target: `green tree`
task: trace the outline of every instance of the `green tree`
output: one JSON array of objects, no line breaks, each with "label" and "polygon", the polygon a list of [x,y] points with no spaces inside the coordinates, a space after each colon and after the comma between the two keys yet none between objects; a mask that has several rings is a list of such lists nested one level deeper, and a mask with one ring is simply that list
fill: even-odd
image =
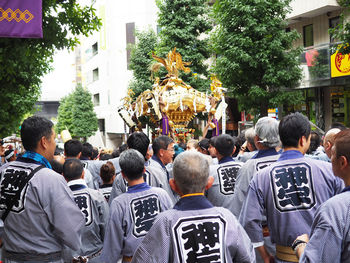
[{"label": "green tree", "polygon": [[91,95],[88,90],[81,87],[82,86],[77,86],[73,94],[73,100],[74,104],[72,108],[72,118],[73,116],[72,125],[72,130],[73,136],[80,137],[85,139],[93,135],[98,129],[98,121],[95,111],[94,113],[94,108]]},{"label": "green tree", "polygon": [[293,48],[293,43],[300,35],[294,30],[287,33],[286,15],[289,10],[290,0],[221,0],[214,3],[214,16],[217,23],[217,27],[211,38],[214,50],[217,55],[215,70],[223,84],[229,90],[229,94],[238,99],[241,109],[245,110],[256,109],[263,115],[267,115],[267,108],[287,103],[299,103],[302,95],[298,92],[286,92],[287,90],[296,86],[301,77],[299,57],[301,53],[301,48]]},{"label": "green tree", "polygon": [[133,90],[135,98],[141,94],[144,90],[151,89],[153,83],[150,78],[151,74],[150,67],[154,60],[152,57],[152,53],[155,49],[157,44],[157,37],[155,32],[151,29],[144,31],[136,32],[136,36],[137,40],[136,44],[131,47],[130,69],[133,70],[133,79],[128,86]]},{"label": "green tree", "polygon": [[57,132],[61,133],[60,132],[65,129],[68,129],[72,136],[86,139],[88,137],[93,135],[98,129],[98,121],[94,108],[91,95],[88,91],[80,86],[77,86],[74,92],[61,99],[59,108],[58,113],[58,122],[56,126]]},{"label": "green tree", "polygon": [[49,72],[55,49],[72,48],[79,42],[77,36],[81,34],[87,35],[99,28],[100,20],[96,17],[95,10],[90,6],[82,6],[75,0],[64,1],[50,0],[45,0],[42,5],[43,23],[43,39],[35,39],[0,38],[0,62],[2,66],[0,73],[0,85],[1,89],[0,104],[0,136],[5,136],[18,130],[21,120],[25,114],[32,111],[34,104],[39,99],[40,91],[41,77]]},{"label": "green tree", "polygon": [[175,47],[182,56],[183,61],[192,62],[190,67],[192,72],[187,75],[183,74],[181,77],[185,82],[194,88],[203,91],[208,90],[210,81],[208,77],[208,67],[204,62],[209,58],[211,53],[208,43],[208,37],[205,37],[213,27],[209,16],[210,8],[207,0],[174,0],[170,1],[164,0],[158,0],[157,5],[159,9],[158,20],[158,24],[162,30],[159,32],[160,42],[157,51],[157,55],[163,57]]},{"label": "green tree", "polygon": [[74,130],[73,129],[72,125],[73,117],[72,110],[74,103],[73,93],[71,93],[61,99],[59,108],[58,109],[58,121],[55,128],[56,128],[56,132],[59,133],[64,130],[67,129],[70,131]]},{"label": "green tree", "polygon": [[[333,28],[330,28],[329,32],[332,36],[332,38],[342,42],[350,44],[350,25],[349,18],[350,14],[349,10],[350,4],[350,0],[337,0],[338,3],[342,9],[342,12],[340,16],[340,20],[338,25]],[[339,52],[343,53],[344,54],[348,54],[350,53],[350,49],[348,45],[344,45],[340,47]],[[334,46],[333,51],[334,54],[337,50],[338,46]]]}]

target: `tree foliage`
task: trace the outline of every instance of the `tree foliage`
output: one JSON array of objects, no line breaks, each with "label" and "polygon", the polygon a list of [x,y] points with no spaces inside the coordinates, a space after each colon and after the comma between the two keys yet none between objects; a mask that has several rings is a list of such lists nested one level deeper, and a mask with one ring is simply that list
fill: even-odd
[{"label": "tree foliage", "polygon": [[[337,0],[338,4],[342,7],[342,12],[340,16],[340,20],[338,25],[334,28],[330,28],[329,32],[332,36],[332,38],[336,39],[344,43],[350,43],[350,24],[349,20],[350,12],[349,6],[350,8],[350,0]],[[342,45],[339,51],[344,54],[348,54],[350,53],[350,49],[348,45]],[[333,47],[333,52],[336,52],[337,46]]]},{"label": "tree foliage", "polygon": [[67,128],[73,137],[77,137],[84,138],[92,136],[98,129],[98,121],[94,108],[91,95],[88,91],[80,86],[77,86],[74,92],[65,97],[60,101],[60,105],[58,111],[58,122],[56,128],[58,133]]},{"label": "tree foliage", "polygon": [[43,23],[43,39],[0,38],[0,62],[3,66],[0,72],[0,85],[2,94],[0,97],[0,136],[5,136],[17,130],[24,115],[33,110],[34,103],[39,99],[40,91],[41,77],[50,71],[50,66],[55,50],[66,48],[73,48],[78,42],[77,36],[80,34],[87,35],[98,28],[100,24],[100,20],[96,17],[95,10],[90,6],[82,6],[75,0],[60,1],[54,0],[45,0],[42,5]]},{"label": "tree foliage", "polygon": [[158,25],[162,28],[159,34],[160,42],[156,52],[158,56],[164,56],[175,47],[182,56],[183,61],[192,62],[190,74],[181,76],[183,80],[194,88],[204,91],[208,89],[210,81],[208,77],[208,67],[204,62],[209,58],[211,53],[209,48],[207,35],[212,28],[212,24],[209,16],[210,8],[207,0],[174,0],[170,1],[164,0],[158,0],[157,5],[159,9],[158,20]]},{"label": "tree foliage", "polygon": [[214,3],[214,17],[217,23],[217,27],[211,38],[214,51],[217,55],[215,70],[220,79],[231,94],[237,98],[242,109],[247,110],[257,107],[262,115],[267,115],[267,107],[275,107],[282,103],[300,103],[300,93],[287,93],[286,88],[294,88],[301,77],[301,72],[299,58],[301,52],[300,48],[293,48],[292,44],[299,36],[296,31],[286,32],[286,14],[288,13],[290,0],[221,0]]},{"label": "tree foliage", "polygon": [[130,69],[133,70],[133,79],[128,86],[134,91],[134,97],[138,96],[144,91],[151,88],[153,83],[150,78],[151,76],[150,66],[154,60],[152,57],[152,52],[154,52],[157,44],[157,37],[155,32],[151,29],[144,31],[136,32],[136,36],[137,40],[136,44],[131,47]]},{"label": "tree foliage", "polygon": [[55,128],[56,128],[56,132],[59,133],[64,130],[66,129],[70,131],[74,130],[73,129],[72,123],[73,119],[72,109],[74,104],[73,92],[61,99],[59,108],[58,109],[58,121]]}]

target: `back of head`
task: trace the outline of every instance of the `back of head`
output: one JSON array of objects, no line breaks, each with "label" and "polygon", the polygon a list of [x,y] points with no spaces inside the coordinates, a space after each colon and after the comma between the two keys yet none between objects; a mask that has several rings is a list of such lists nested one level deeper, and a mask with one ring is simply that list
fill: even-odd
[{"label": "back of head", "polygon": [[348,128],[347,127],[341,123],[339,122],[334,122],[333,124],[332,122],[331,129],[332,129],[336,128],[340,130],[344,130]]},{"label": "back of head", "polygon": [[67,158],[73,157],[77,157],[82,151],[83,147],[82,143],[78,140],[74,139],[71,139],[64,143],[64,148],[65,154]]},{"label": "back of head", "polygon": [[115,168],[112,162],[108,161],[106,163],[101,166],[100,171],[100,176],[103,182],[106,183],[110,182],[112,178],[115,174]]},{"label": "back of head", "polygon": [[346,129],[342,131],[341,131],[335,135],[334,145],[335,147],[335,153],[337,158],[341,157],[339,156],[344,156],[350,164],[350,129]]},{"label": "back of head", "polygon": [[183,142],[178,143],[178,146],[182,148],[184,150],[186,150],[186,143],[182,141]]},{"label": "back of head", "polygon": [[206,138],[202,139],[200,142],[199,140],[198,147],[199,147],[203,150],[206,150],[207,151],[209,147],[209,139]]},{"label": "back of head", "polygon": [[145,157],[146,157],[147,152],[150,141],[146,134],[145,134],[142,132],[135,132],[131,134],[127,140],[127,145],[129,149],[134,149],[138,151]]},{"label": "back of head", "polygon": [[307,152],[307,154],[311,154],[315,152],[320,145],[321,141],[321,138],[317,132],[313,131],[311,131],[311,139],[310,146]]},{"label": "back of head", "polygon": [[278,122],[276,119],[269,117],[263,117],[258,120],[258,121],[255,126],[255,131],[256,135],[260,138],[259,142],[263,144],[266,147],[270,148],[274,148],[278,146],[280,142],[279,133]]},{"label": "back of head", "polygon": [[118,151],[119,149],[119,153],[121,153],[127,149],[128,147],[128,145],[124,143],[124,145],[123,143],[120,147],[119,145]]},{"label": "back of head", "polygon": [[100,156],[99,160],[107,160],[112,159],[112,155],[107,153],[101,153]]},{"label": "back of head", "polygon": [[93,159],[92,158],[93,150],[93,146],[89,143],[84,143],[82,146],[82,151],[81,158]]},{"label": "back of head", "polygon": [[56,159],[52,159],[50,162],[53,172],[54,171],[62,175],[63,173],[63,164]]},{"label": "back of head", "polygon": [[303,135],[307,140],[309,136],[311,131],[311,127],[309,121],[307,117],[300,113],[293,113],[286,116],[280,121],[279,128],[279,134],[283,147],[298,147],[299,141],[302,137]]},{"label": "back of head", "polygon": [[186,150],[196,149],[198,146],[198,140],[194,139],[190,139],[187,143],[186,148]]},{"label": "back of head", "polygon": [[218,136],[217,137],[215,140],[215,148],[219,154],[225,157],[230,156],[233,154],[233,151],[236,143],[235,138],[227,134],[222,134]]},{"label": "back of head", "polygon": [[127,178],[131,180],[135,180],[141,178],[143,174],[145,159],[142,155],[141,153],[136,150],[132,149],[129,149],[122,152],[119,158],[119,164],[121,168],[122,171]]},{"label": "back of head", "polygon": [[32,116],[23,121],[22,125],[21,126],[21,137],[23,146],[25,150],[30,151],[35,151],[41,138],[44,136],[49,140],[51,135],[52,137],[52,131],[53,123],[47,119],[42,117],[36,116]]},{"label": "back of head", "polygon": [[328,142],[331,142],[329,143],[333,144],[335,136],[337,135],[335,134],[338,134],[341,130],[337,128],[333,128],[329,130],[325,135],[324,140],[324,144]]},{"label": "back of head", "polygon": [[183,194],[200,193],[204,191],[206,186],[208,182],[209,172],[209,166],[208,162],[204,156],[200,153],[193,151],[188,151],[179,155],[175,160],[173,166],[173,173],[175,182],[179,189]]},{"label": "back of head", "polygon": [[92,155],[91,159],[94,160],[98,159],[97,158],[99,153],[98,148],[94,147],[93,148]]},{"label": "back of head", "polygon": [[218,136],[213,136],[215,137],[211,137],[209,140],[209,146],[215,147],[215,142]]},{"label": "back of head", "polygon": [[69,181],[79,179],[81,178],[83,171],[83,165],[80,160],[76,159],[66,159],[66,160],[63,166],[63,174],[67,181]]},{"label": "back of head", "polygon": [[154,155],[158,155],[158,154],[161,148],[162,149],[166,150],[171,143],[173,143],[173,141],[170,137],[164,135],[157,137],[154,141],[152,145],[153,150],[154,154]]},{"label": "back of head", "polygon": [[244,136],[247,142],[250,143],[251,146],[256,150],[256,149],[255,145],[254,140],[256,133],[254,128],[252,127],[246,130],[245,131]]}]

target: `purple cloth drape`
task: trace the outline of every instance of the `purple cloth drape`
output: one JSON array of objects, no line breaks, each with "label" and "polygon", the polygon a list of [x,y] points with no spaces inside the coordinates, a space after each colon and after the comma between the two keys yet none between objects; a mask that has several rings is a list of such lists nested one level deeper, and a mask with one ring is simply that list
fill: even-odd
[{"label": "purple cloth drape", "polygon": [[42,0],[0,0],[0,37],[23,38],[43,38],[42,25]]},{"label": "purple cloth drape", "polygon": [[169,122],[168,118],[164,113],[162,116],[162,135],[169,135]]},{"label": "purple cloth drape", "polygon": [[212,124],[213,122],[216,126],[212,131],[212,137],[220,135],[219,134],[219,125],[217,119],[214,118],[212,121]]}]

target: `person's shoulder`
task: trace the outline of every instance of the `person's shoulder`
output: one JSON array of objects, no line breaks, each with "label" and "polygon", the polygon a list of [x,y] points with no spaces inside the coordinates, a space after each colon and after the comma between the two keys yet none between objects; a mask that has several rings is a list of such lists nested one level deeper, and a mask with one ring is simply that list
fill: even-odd
[{"label": "person's shoulder", "polygon": [[45,180],[46,181],[65,181],[63,175],[59,174],[51,169],[46,167],[45,167],[41,169],[37,172],[36,178]]},{"label": "person's shoulder", "polygon": [[155,193],[161,195],[168,195],[168,193],[163,189],[159,187],[154,187],[150,186],[152,187],[148,190],[145,190],[145,193]]},{"label": "person's shoulder", "polygon": [[320,206],[315,216],[315,220],[317,219],[319,222],[320,218],[324,218],[320,221],[322,222],[332,222],[338,225],[339,223],[341,224],[345,224],[349,223],[350,219],[349,211],[350,207],[350,192],[344,192],[330,198],[322,204]]},{"label": "person's shoulder", "polygon": [[214,206],[216,207],[213,207],[217,212],[218,215],[222,215],[223,216],[227,219],[237,221],[237,218],[233,215],[231,211],[226,208],[222,207]]},{"label": "person's shoulder", "polygon": [[92,198],[98,201],[105,200],[105,199],[101,191],[94,189],[89,188],[85,188],[85,190],[89,193]]},{"label": "person's shoulder", "polygon": [[345,191],[347,192],[340,193],[332,197],[325,202],[322,206],[325,207],[322,209],[335,209],[339,211],[340,211],[339,208],[342,207],[350,208],[350,193],[349,191]]}]

